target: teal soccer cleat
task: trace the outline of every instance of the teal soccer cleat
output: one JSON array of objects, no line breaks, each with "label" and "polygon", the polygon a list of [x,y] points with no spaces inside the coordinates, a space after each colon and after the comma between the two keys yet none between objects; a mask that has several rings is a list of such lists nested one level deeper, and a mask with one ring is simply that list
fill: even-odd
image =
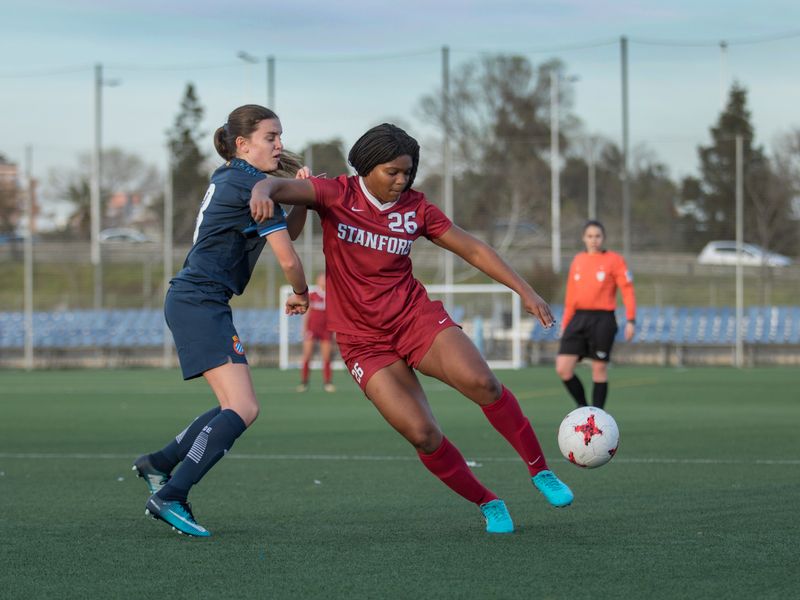
[{"label": "teal soccer cleat", "polygon": [[159,471],[152,466],[148,453],[136,459],[131,469],[136,472],[138,477],[143,479],[149,490],[151,495],[159,491],[169,480],[170,476]]},{"label": "teal soccer cleat", "polygon": [[550,504],[555,507],[564,507],[570,505],[574,498],[574,494],[567,485],[560,481],[552,471],[548,470],[544,470],[532,477],[532,483],[545,497]]},{"label": "teal soccer cleat", "polygon": [[484,516],[486,523],[486,531],[489,533],[513,533],[514,529],[514,524],[503,500],[496,499],[481,505],[480,509]]},{"label": "teal soccer cleat", "polygon": [[190,507],[188,503],[177,501],[166,501],[153,494],[146,504],[145,514],[155,519],[161,520],[172,526],[179,533],[199,537],[210,537],[211,533],[196,522]]}]

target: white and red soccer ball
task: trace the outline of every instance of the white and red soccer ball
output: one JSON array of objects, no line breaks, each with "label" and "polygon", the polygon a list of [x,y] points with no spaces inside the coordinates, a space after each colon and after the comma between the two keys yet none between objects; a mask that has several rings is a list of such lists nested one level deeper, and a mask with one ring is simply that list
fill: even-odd
[{"label": "white and red soccer ball", "polygon": [[566,416],[560,426],[558,436],[558,445],[563,456],[572,463],[580,467],[595,468],[606,464],[616,453],[619,443],[619,431],[616,423],[612,416],[600,408],[592,406],[586,406],[575,409]]}]

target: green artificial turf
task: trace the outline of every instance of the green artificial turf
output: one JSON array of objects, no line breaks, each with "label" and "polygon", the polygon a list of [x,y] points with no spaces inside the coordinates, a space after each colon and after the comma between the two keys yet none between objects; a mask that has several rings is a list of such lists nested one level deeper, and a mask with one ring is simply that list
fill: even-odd
[{"label": "green artificial turf", "polygon": [[[253,371],[263,410],[257,422],[190,494],[198,521],[214,533],[210,539],[189,539],[144,516],[146,488],[129,470],[137,454],[158,449],[215,401],[204,381],[182,382],[177,371],[131,370],[0,372],[0,597],[5,598],[665,598],[789,598],[797,593],[800,479],[798,374],[795,369],[705,369],[612,368],[608,410],[616,417],[622,437],[618,456],[599,470],[581,470],[560,458],[555,437],[560,420],[573,406],[553,371],[544,367],[497,374],[517,395],[539,436],[552,467],[577,495],[573,506],[558,510],[550,508],[531,485],[524,465],[473,404],[437,381],[423,380],[439,424],[474,467],[479,478],[507,502],[518,531],[508,536],[487,535],[478,509],[451,492],[423,468],[411,447],[383,420],[344,373],[336,373],[338,393],[322,393],[317,372],[310,393],[296,394],[297,373],[265,369]],[[588,382],[588,369],[578,372]]]}]

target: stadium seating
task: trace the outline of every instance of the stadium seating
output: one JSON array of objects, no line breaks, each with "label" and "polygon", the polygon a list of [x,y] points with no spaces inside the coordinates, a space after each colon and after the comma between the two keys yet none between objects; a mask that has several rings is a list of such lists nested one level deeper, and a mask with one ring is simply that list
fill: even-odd
[{"label": "stadium seating", "polygon": [[[645,306],[637,308],[637,333],[632,343],[684,345],[732,345],[735,341],[735,309],[728,307],[659,307]],[[778,344],[787,345],[800,344],[800,307],[757,306],[748,308],[744,311],[743,338],[746,344]],[[545,329],[536,323],[531,331],[531,341],[542,342],[559,339],[559,328]],[[620,326],[616,340],[623,340],[625,316],[624,309],[618,309],[616,316]],[[554,311],[557,321],[563,317],[563,306],[554,306]]]},{"label": "stadium seating", "polygon": [[[82,310],[33,313],[34,345],[40,348],[121,348],[153,347],[162,346],[166,329],[162,309],[122,309],[118,310]],[[730,307],[664,307],[642,306],[637,310],[637,334],[633,343],[683,345],[732,345],[735,341],[735,310]],[[800,307],[772,306],[756,306],[745,309],[743,337],[746,344],[800,345]],[[279,344],[279,309],[234,309],[234,322],[242,340],[249,345],[266,346]],[[0,312],[0,349],[22,348],[24,344],[24,318],[22,312]],[[545,329],[535,322],[531,326],[530,340],[536,342],[554,341],[559,338],[559,327]],[[292,343],[301,341],[302,319],[292,317],[289,321],[289,338]],[[621,340],[624,334],[624,308],[617,311],[617,320],[621,324],[616,339]],[[553,306],[556,318],[559,322],[563,315],[563,306]],[[457,322],[465,318],[457,307],[453,312]]]}]

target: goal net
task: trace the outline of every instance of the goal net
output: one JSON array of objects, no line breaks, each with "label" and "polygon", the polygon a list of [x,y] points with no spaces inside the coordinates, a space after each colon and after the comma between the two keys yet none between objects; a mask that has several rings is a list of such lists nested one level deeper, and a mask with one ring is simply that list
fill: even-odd
[{"label": "goal net", "polygon": [[[499,284],[455,284],[451,285],[427,285],[426,289],[431,299],[442,301],[453,319],[460,324],[466,334],[470,337],[492,368],[520,368],[524,366],[523,349],[529,336],[532,323],[530,319],[523,321],[520,297],[508,288]],[[302,318],[286,316],[281,310],[279,333],[280,344],[279,365],[282,370],[300,368],[302,356]],[[285,285],[280,288],[281,307],[291,293],[291,286]],[[337,354],[333,364],[333,369],[344,369],[345,365]],[[310,366],[315,369],[320,369],[318,349]]]}]

